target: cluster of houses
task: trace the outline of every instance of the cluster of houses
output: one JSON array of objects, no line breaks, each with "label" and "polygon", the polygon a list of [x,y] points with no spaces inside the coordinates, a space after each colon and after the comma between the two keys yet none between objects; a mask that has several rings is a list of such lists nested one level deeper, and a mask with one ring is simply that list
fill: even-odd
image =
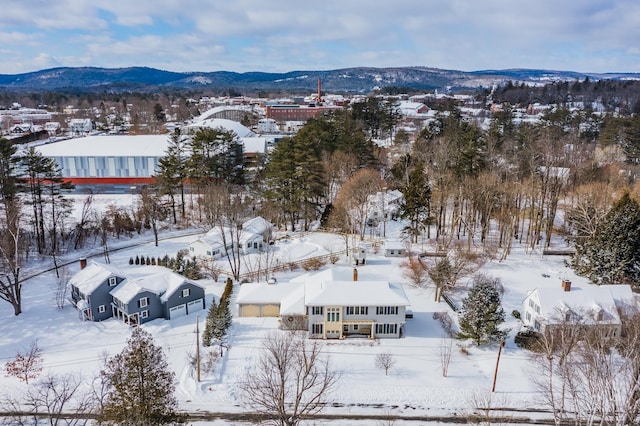
[{"label": "cluster of houses", "polygon": [[[376,279],[358,279],[358,271],[365,271],[367,245],[355,246],[352,253],[353,266],[333,266],[320,271],[306,273],[287,282],[279,282],[274,278],[267,281],[241,284],[236,292],[237,316],[242,317],[278,317],[282,328],[305,330],[310,338],[339,339],[350,337],[385,338],[398,338],[404,336],[406,319],[411,317],[410,302],[401,284]],[[112,265],[81,260],[81,270],[70,279],[71,300],[83,320],[98,321],[115,318],[129,325],[137,325],[159,318],[170,320],[205,309],[205,290],[203,286],[163,267],[150,265],[129,267],[125,270]],[[569,280],[562,280],[560,286],[537,288],[529,291],[523,302],[521,320],[525,327],[540,332],[549,327],[576,324],[606,328],[613,335],[619,335],[622,325],[621,312],[639,307],[637,298],[629,285],[573,285]],[[242,223],[235,238],[223,238],[220,229],[214,229],[189,244],[190,255],[213,261],[224,256],[227,249],[233,248],[244,254],[254,253],[263,249],[271,240],[273,225],[260,216]],[[386,241],[384,256],[406,255],[408,248],[398,241]]]}]

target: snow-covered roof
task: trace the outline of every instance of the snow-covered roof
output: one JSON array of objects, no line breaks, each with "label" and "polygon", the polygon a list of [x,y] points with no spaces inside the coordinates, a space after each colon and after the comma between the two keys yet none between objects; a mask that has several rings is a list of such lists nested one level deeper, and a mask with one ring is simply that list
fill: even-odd
[{"label": "snow-covered roof", "polygon": [[240,123],[232,120],[217,118],[210,119],[207,119],[196,121],[185,126],[186,129],[191,129],[193,130],[201,128],[210,128],[215,129],[220,128],[227,131],[232,131],[241,138],[251,138],[256,137],[255,133]]},{"label": "snow-covered roof", "polygon": [[[125,303],[129,303],[136,295],[143,291],[148,291],[159,295],[162,302],[166,302],[170,296],[188,280],[184,277],[166,268],[157,266],[146,266],[137,268],[127,275],[127,279],[123,281],[114,289],[110,293],[112,296]],[[201,287],[199,284],[189,281],[190,283]]]},{"label": "snow-covered roof", "polygon": [[349,305],[370,306],[409,306],[410,303],[405,293],[403,288],[399,285],[384,281],[312,281],[305,284],[305,306],[326,306],[330,305],[345,306]]},{"label": "snow-covered roof", "polygon": [[91,293],[96,289],[108,278],[115,275],[123,277],[123,274],[109,265],[100,263],[91,260],[88,265],[70,278],[69,283],[70,284],[78,288],[80,292],[86,295]]},{"label": "snow-covered roof", "polygon": [[245,153],[253,153],[262,154],[266,153],[267,145],[267,138],[263,137],[245,137],[241,138]]},{"label": "snow-covered roof", "polygon": [[405,242],[401,240],[393,239],[389,239],[391,240],[385,240],[384,244],[384,248],[387,250],[392,250],[390,249],[396,250],[403,249],[407,249],[407,246]]},{"label": "snow-covered roof", "polygon": [[236,299],[236,303],[241,304],[280,304],[285,297],[297,289],[303,289],[300,283],[288,282],[277,282],[272,284],[267,282],[259,282],[257,283],[250,283],[240,284]]},{"label": "snow-covered roof", "polygon": [[263,234],[273,228],[273,225],[268,221],[262,217],[259,216],[252,219],[245,221],[242,226],[242,231],[245,232],[259,234]]},{"label": "snow-covered roof", "polygon": [[629,285],[580,285],[582,286],[572,285],[570,291],[566,291],[558,285],[558,287],[548,288],[538,288],[531,292],[528,297],[537,297],[541,310],[540,315],[549,320],[557,318],[559,314],[568,310],[577,314],[601,311],[607,311],[608,317],[603,320],[610,323],[620,323],[617,307],[635,306],[635,299]]},{"label": "snow-covered roof", "polygon": [[40,152],[44,157],[61,157],[76,156],[95,157],[116,156],[145,157],[161,157],[165,155],[168,145],[168,135],[141,135],[137,136],[123,135],[97,135],[64,140],[42,145],[35,147],[36,151]]}]

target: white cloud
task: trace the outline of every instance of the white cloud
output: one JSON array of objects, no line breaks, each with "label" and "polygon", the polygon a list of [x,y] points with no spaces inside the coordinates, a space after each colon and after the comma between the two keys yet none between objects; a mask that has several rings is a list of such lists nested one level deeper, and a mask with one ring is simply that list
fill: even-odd
[{"label": "white cloud", "polygon": [[[221,69],[234,71],[312,69],[327,69],[354,66],[396,66],[419,65],[466,70],[515,67],[568,69],[580,71],[640,71],[636,48],[640,43],[640,3],[635,0],[542,0],[526,3],[509,0],[398,0],[391,2],[373,2],[369,0],[327,0],[311,4],[297,0],[262,2],[254,0],[111,0],[98,6],[85,0],[6,0],[0,19],[0,36],[7,34],[22,47],[33,47],[20,62],[28,71],[39,65],[34,59],[41,51],[72,67],[88,59],[89,65],[108,66],[144,65],[183,71],[211,71]],[[0,72],[18,66],[0,51]],[[49,46],[34,44],[51,39]]]}]

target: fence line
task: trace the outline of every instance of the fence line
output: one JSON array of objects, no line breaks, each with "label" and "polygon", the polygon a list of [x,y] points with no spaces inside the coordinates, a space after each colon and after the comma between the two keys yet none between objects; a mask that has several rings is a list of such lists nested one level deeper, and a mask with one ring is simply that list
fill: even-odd
[{"label": "fence line", "polygon": [[[315,256],[293,261],[278,263],[277,265],[259,269],[254,271],[250,271],[240,274],[238,278],[239,281],[261,275],[268,276],[279,271],[292,271],[300,268],[305,269],[305,265],[309,265],[314,262],[321,264],[334,263],[338,261],[340,256],[347,254],[347,250],[342,250],[333,252],[323,255]],[[219,275],[226,275],[230,277],[234,277],[231,272],[224,270],[219,270]]]}]

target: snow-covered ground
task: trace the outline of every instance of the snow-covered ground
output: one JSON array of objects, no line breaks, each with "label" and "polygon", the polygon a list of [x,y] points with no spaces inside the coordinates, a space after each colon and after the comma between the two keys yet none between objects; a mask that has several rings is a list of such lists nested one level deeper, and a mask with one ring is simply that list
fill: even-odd
[{"label": "snow-covered ground", "polygon": [[[368,252],[366,265],[359,266],[359,280],[386,280],[404,284],[415,318],[406,320],[405,337],[398,339],[325,341],[324,350],[340,377],[333,399],[339,404],[324,411],[331,413],[351,413],[390,414],[412,416],[451,415],[470,412],[474,400],[486,397],[491,389],[497,356],[497,345],[476,347],[467,342],[453,341],[453,352],[447,378],[441,374],[441,350],[446,341],[443,329],[433,317],[434,312],[451,312],[446,304],[434,302],[432,288],[415,288],[403,275],[402,260]],[[34,339],[43,350],[44,373],[81,375],[88,384],[98,374],[105,356],[113,355],[123,348],[130,333],[129,327],[114,319],[98,323],[83,322],[70,304],[59,310],[55,302],[56,277],[52,271],[27,281],[23,290],[23,313],[15,318],[9,304],[0,302],[0,364],[13,358],[17,350],[26,349]],[[177,394],[182,410],[236,412],[248,410],[239,398],[236,385],[259,355],[262,337],[277,327],[277,318],[235,318],[226,342],[229,347],[211,371],[203,372],[201,382],[197,383],[188,359],[196,350],[196,316],[191,315],[170,321],[159,319],[143,325],[163,348],[178,381]],[[516,246],[511,255],[504,262],[490,261],[483,267],[482,272],[500,278],[504,286],[503,306],[507,315],[506,327],[512,330],[501,356],[494,400],[498,405],[521,408],[544,407],[530,380],[533,370],[527,353],[513,345],[513,338],[520,325],[510,314],[515,309],[519,310],[528,290],[538,287],[559,287],[562,277],[579,284],[588,282],[567,269],[561,256],[543,256],[538,252],[528,253]],[[308,233],[298,238],[294,235],[277,243],[276,252],[281,259],[289,261],[343,249],[344,238],[324,233]],[[113,265],[127,268],[129,259],[139,254],[163,256],[167,253],[174,254],[195,238],[190,236],[160,242],[159,248],[151,244],[111,253],[110,260]],[[383,352],[390,352],[397,362],[387,375],[375,366],[375,356]],[[0,394],[14,392],[26,386],[17,379],[0,374]],[[208,302],[222,293],[223,283],[203,279]],[[279,281],[286,281],[304,270],[282,272],[277,275]],[[387,234],[393,236],[399,232],[400,224],[387,223]],[[197,317],[202,331],[206,311]],[[343,255],[338,264],[351,265]],[[70,273],[76,272],[80,266],[71,264]]]}]

